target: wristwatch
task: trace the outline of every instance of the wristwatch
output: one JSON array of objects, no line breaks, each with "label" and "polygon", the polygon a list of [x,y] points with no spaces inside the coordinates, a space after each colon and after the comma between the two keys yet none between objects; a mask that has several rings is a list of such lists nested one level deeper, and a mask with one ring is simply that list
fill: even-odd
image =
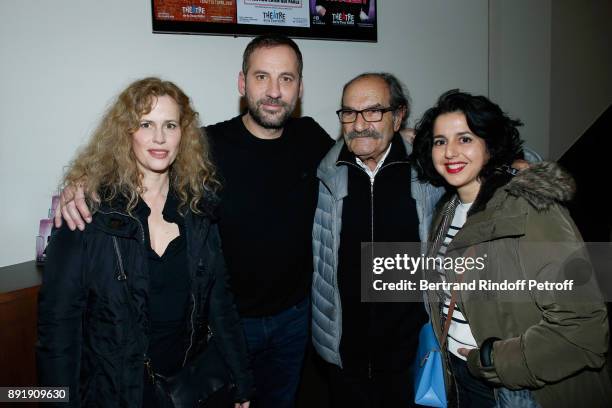
[{"label": "wristwatch", "polygon": [[493,365],[492,356],[491,356],[493,348],[493,343],[502,339],[495,337],[490,337],[485,340],[482,344],[479,351],[480,357],[481,367],[492,367]]}]

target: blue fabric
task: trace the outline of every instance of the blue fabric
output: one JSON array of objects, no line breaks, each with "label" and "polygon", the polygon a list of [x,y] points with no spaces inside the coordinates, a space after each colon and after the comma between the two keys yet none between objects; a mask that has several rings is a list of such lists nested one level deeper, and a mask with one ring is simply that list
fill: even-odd
[{"label": "blue fabric", "polygon": [[533,395],[530,390],[526,389],[516,390],[512,390],[503,387],[496,389],[497,401],[496,408],[542,408],[533,397]]},{"label": "blue fabric", "polygon": [[310,299],[308,298],[295,305],[275,315],[257,318],[242,318],[242,322],[255,379],[256,393],[251,405],[252,408],[265,408],[269,407],[282,408],[295,407],[295,395],[298,387],[307,343],[310,314]]},{"label": "blue fabric", "polygon": [[435,407],[447,407],[446,391],[444,381],[444,374],[442,360],[442,354],[431,323],[427,323],[421,329],[419,336],[419,343],[415,363],[415,402],[420,405]]}]

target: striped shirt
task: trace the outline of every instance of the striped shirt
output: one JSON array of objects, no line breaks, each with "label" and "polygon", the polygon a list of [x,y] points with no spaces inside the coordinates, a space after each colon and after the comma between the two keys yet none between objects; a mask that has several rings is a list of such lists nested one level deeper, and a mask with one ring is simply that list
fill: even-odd
[{"label": "striped shirt", "polygon": [[[458,304],[456,304],[453,313],[448,335],[447,345],[449,352],[466,361],[466,357],[461,356],[456,349],[460,348],[466,348],[468,349],[477,348],[477,344],[474,338],[469,325]],[[457,207],[451,224],[437,255],[443,259],[452,240],[466,222],[467,215],[472,203],[460,203]],[[441,305],[443,317],[444,321],[447,316],[451,298],[451,292],[445,290],[443,294],[444,301]],[[454,272],[442,270],[438,270],[440,279],[444,282],[448,281],[445,274]]]}]

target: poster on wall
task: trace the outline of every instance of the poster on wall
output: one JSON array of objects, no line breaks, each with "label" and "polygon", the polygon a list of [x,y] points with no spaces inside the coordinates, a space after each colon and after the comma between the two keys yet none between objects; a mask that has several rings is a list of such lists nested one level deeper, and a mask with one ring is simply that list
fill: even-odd
[{"label": "poster on wall", "polygon": [[292,37],[377,42],[377,9],[376,0],[151,0],[153,33],[229,35],[238,36],[249,36],[270,33],[284,34]]},{"label": "poster on wall", "polygon": [[310,10],[312,18],[311,21],[314,26],[322,26],[330,28],[335,27],[352,27],[373,28],[375,19],[375,1],[365,0],[310,0]]},{"label": "poster on wall", "polygon": [[310,14],[308,5],[301,0],[238,0],[237,5],[237,12],[238,24],[270,25],[277,26],[302,27],[310,27]]},{"label": "poster on wall", "polygon": [[225,23],[235,24],[237,22],[236,9],[236,0],[202,0],[198,1],[172,0],[153,1],[153,6],[155,10],[154,18],[167,21],[188,22]]}]

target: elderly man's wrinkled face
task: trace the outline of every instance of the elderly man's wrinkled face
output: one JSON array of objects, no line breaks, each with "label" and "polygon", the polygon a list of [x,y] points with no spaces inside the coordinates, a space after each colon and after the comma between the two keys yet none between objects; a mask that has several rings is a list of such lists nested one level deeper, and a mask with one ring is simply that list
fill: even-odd
[{"label": "elderly man's wrinkled face", "polygon": [[[365,119],[363,114],[358,114],[354,122],[342,124],[343,136],[348,149],[352,152],[371,168],[375,168],[376,164],[381,159],[388,147],[395,133],[399,130],[402,118],[401,108],[395,112],[391,111],[383,112],[380,121],[366,121],[368,118],[372,120],[371,116],[367,114]],[[389,88],[383,79],[374,76],[359,79],[348,86],[343,95],[342,104],[342,109],[358,111],[366,110],[385,109],[390,107],[390,97]]]}]

